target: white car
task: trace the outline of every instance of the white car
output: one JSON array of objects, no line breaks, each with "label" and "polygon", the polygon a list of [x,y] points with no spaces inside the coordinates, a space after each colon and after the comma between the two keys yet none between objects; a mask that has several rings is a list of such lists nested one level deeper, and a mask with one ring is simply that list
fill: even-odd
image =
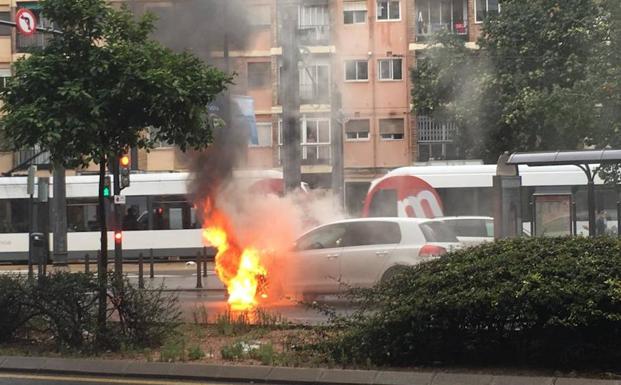
[{"label": "white car", "polygon": [[453,217],[440,217],[433,219],[444,222],[456,235],[459,241],[465,246],[472,246],[486,242],[494,242],[494,221],[492,217],[480,216],[455,216]]},{"label": "white car", "polygon": [[454,233],[442,222],[431,219],[407,218],[365,218],[333,222],[313,229],[301,236],[296,243],[294,251],[290,256],[288,280],[286,284],[289,290],[301,295],[336,293],[344,288],[357,287],[370,287],[382,280],[386,280],[405,266],[411,266],[443,254],[460,246]]}]

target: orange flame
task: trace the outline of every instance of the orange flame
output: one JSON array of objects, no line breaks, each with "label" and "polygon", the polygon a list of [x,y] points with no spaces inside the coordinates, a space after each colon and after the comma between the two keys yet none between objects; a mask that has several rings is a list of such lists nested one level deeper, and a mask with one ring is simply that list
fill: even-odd
[{"label": "orange flame", "polygon": [[215,266],[216,274],[225,285],[229,295],[228,302],[232,310],[239,311],[249,310],[257,306],[257,295],[265,299],[266,293],[258,293],[260,281],[267,276],[267,271],[261,262],[261,253],[253,247],[242,248],[238,246],[228,219],[223,212],[212,207],[208,200],[205,210],[206,215],[205,228],[203,232],[204,239],[211,245],[219,249],[215,258]]}]

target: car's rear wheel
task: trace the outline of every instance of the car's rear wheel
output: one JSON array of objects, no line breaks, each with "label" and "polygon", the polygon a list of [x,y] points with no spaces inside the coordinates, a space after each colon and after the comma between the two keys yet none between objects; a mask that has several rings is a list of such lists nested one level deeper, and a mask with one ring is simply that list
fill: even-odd
[{"label": "car's rear wheel", "polygon": [[380,282],[383,284],[390,281],[396,276],[401,274],[406,271],[407,268],[405,266],[397,265],[398,266],[393,266],[386,270],[382,276]]}]

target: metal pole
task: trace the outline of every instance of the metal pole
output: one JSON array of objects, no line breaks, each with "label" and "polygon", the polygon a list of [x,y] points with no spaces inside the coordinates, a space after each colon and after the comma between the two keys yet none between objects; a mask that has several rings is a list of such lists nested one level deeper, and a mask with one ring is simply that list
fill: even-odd
[{"label": "metal pole", "polygon": [[28,240],[29,244],[28,253],[28,278],[32,280],[33,274],[33,269],[32,265],[33,261],[33,248],[31,236],[34,231],[35,221],[33,217],[34,211],[33,204],[34,206],[34,193],[35,179],[37,168],[37,166],[31,165],[28,170],[27,187],[27,192],[29,195],[28,216],[29,224],[29,236]]},{"label": "metal pole", "polygon": [[577,234],[577,213],[576,202],[574,201],[572,201],[571,209],[572,223],[572,230],[573,234],[572,235],[576,236]]},{"label": "metal pole", "polygon": [[35,214],[36,212],[34,208],[34,202],[33,195],[32,192],[29,196],[29,235],[28,241],[29,245],[28,252],[28,279],[33,279],[33,246],[31,237],[33,232],[35,231]]},{"label": "metal pole", "polygon": [[53,174],[53,192],[52,207],[53,219],[52,223],[53,239],[53,262],[55,268],[66,269],[68,265],[67,240],[67,217],[66,194],[66,190],[65,169],[60,162],[55,162]]},{"label": "metal pole", "polygon": [[154,279],[154,254],[153,249],[150,249],[150,279]]},{"label": "metal pole", "polygon": [[200,288],[204,287],[202,285],[201,266],[201,253],[199,252],[198,251],[196,259],[197,277],[196,288]]},{"label": "metal pole", "polygon": [[202,252],[203,260],[203,277],[207,277],[207,248],[205,247],[203,247],[203,254]]},{"label": "metal pole", "polygon": [[139,267],[138,275],[139,289],[144,289],[144,280],[143,261],[143,255],[142,251],[139,255],[138,261]]},{"label": "metal pole", "polygon": [[283,50],[283,64],[280,85],[280,92],[283,109],[282,129],[283,135],[283,152],[282,161],[285,189],[287,191],[293,191],[299,188],[301,183],[301,155],[300,120],[299,70],[298,66],[299,58],[299,50],[297,37],[298,23],[298,2],[294,0],[280,0],[282,13],[282,33],[280,37]]},{"label": "metal pole", "polygon": [[589,237],[596,237],[596,229],[595,206],[595,198],[594,183],[593,179],[589,174],[589,178],[587,188],[588,211],[589,229]]},{"label": "metal pole", "polygon": [[41,255],[38,257],[38,279],[40,283],[45,275],[45,265],[49,256],[49,215],[46,215],[45,209],[47,205],[49,194],[49,178],[40,177],[38,185],[38,220],[41,226],[40,230],[44,235],[44,241],[45,245]]},{"label": "metal pole", "polygon": [[530,225],[531,237],[535,237],[537,235],[535,234],[536,228],[535,224],[536,218],[535,204],[535,200],[534,196],[531,196],[530,208],[531,210],[531,220]]},{"label": "metal pole", "polygon": [[[114,244],[114,262],[115,278],[119,280],[122,278],[123,270],[122,238],[120,239],[115,239]],[[112,163],[113,177],[114,178],[113,187],[114,195],[117,196],[121,194],[120,179],[119,160],[116,156],[111,162]],[[114,222],[113,229],[115,233],[121,231],[122,231],[122,224],[123,206],[115,203],[114,206]]]}]

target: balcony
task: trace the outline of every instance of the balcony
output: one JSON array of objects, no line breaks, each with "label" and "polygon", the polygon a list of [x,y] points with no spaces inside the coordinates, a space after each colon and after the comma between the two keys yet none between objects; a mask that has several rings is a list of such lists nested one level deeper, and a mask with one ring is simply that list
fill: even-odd
[{"label": "balcony", "polygon": [[453,142],[458,130],[456,123],[452,122],[439,122],[428,116],[417,116],[418,140],[419,143],[448,143]]},{"label": "balcony", "polygon": [[[301,152],[302,157],[301,164],[305,166],[316,165],[327,165],[331,163],[331,144],[302,144],[302,154]],[[278,153],[279,157],[279,164],[283,165],[282,164],[282,156],[283,146],[280,144]]]},{"label": "balcony", "polygon": [[436,121],[430,117],[426,116],[417,116],[418,140],[418,146],[417,157],[418,161],[425,162],[432,160],[444,160],[457,159],[459,156],[457,142],[454,142],[458,132],[458,126],[453,122],[446,122]]},{"label": "balcony", "polygon": [[298,31],[300,45],[305,46],[312,46],[329,45],[330,41],[330,25],[304,25],[303,26],[299,26]]},{"label": "balcony", "polygon": [[456,35],[464,37],[466,40],[468,36],[468,31],[467,24],[463,22],[458,22],[452,23],[448,23],[433,23],[431,24],[417,23],[417,31],[416,38],[417,42],[422,42],[426,41],[434,34],[445,31]]},{"label": "balcony", "polygon": [[323,104],[330,104],[329,84],[316,83],[318,84],[300,84],[300,104],[312,104],[316,105]]},{"label": "balcony", "polygon": [[51,164],[49,152],[42,152],[37,149],[27,149],[14,152],[13,156],[13,160],[14,168],[12,171],[26,170],[29,165],[37,165],[41,169],[49,169]]},{"label": "balcony", "polygon": [[416,37],[417,41],[426,41],[434,34],[442,31],[447,32],[467,38],[468,34],[468,11],[467,0],[416,0]]},{"label": "balcony", "polygon": [[36,34],[26,36],[21,34],[16,34],[16,53],[29,53],[37,49],[41,49],[46,47],[51,39],[53,35],[46,33],[34,33]]}]

